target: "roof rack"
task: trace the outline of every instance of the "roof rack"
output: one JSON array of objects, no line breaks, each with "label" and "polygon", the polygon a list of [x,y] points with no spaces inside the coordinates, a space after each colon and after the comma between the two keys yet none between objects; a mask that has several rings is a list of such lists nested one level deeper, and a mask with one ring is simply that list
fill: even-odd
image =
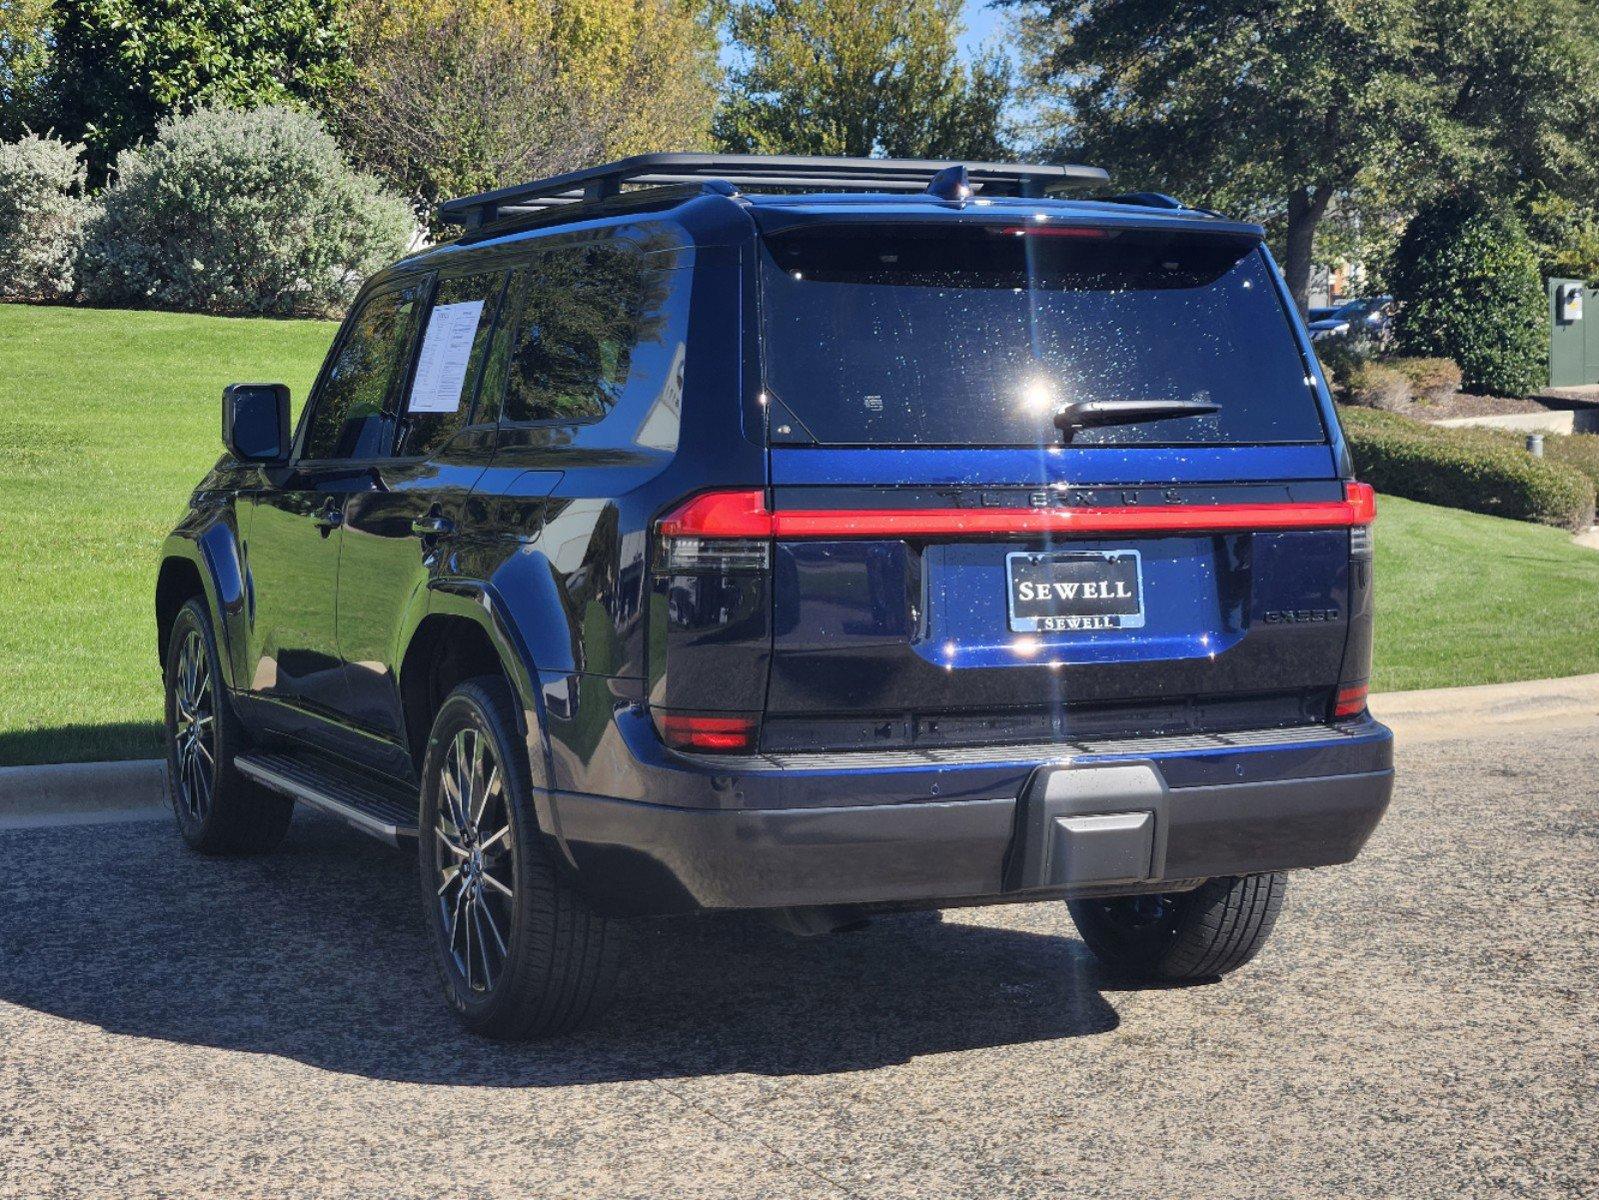
[{"label": "roof rack", "polygon": [[971,187],[985,194],[1040,197],[1073,185],[1107,183],[1109,175],[1102,169],[1078,165],[995,163],[777,155],[658,153],[633,156],[611,163],[448,201],[439,206],[440,220],[474,229],[511,213],[607,199],[619,195],[624,184],[638,187],[698,183],[724,194],[753,188],[925,192],[936,175],[962,165]]}]

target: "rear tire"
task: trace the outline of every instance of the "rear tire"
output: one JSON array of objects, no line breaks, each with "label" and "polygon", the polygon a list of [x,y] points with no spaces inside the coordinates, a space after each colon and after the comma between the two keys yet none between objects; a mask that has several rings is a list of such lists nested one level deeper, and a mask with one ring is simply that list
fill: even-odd
[{"label": "rear tire", "polygon": [[208,609],[200,598],[190,599],[178,613],[170,634],[164,673],[168,792],[181,835],[193,849],[210,854],[246,854],[267,852],[278,847],[292,819],[293,800],[260,787],[237,770],[233,762],[245,745],[245,734],[229,704]]},{"label": "rear tire", "polygon": [[1286,889],[1286,875],[1279,873],[1212,879],[1187,893],[1077,900],[1067,902],[1072,918],[1089,949],[1107,966],[1129,975],[1170,982],[1185,982],[1222,976],[1246,964],[1257,954],[1275,925]]},{"label": "rear tire", "polygon": [[524,743],[517,734],[511,691],[502,679],[486,675],[457,686],[440,708],[431,731],[423,772],[419,848],[422,899],[446,996],[462,1023],[474,1033],[508,1041],[567,1033],[600,1015],[613,997],[621,955],[621,931],[616,922],[596,914],[559,871],[546,846],[535,815]]}]

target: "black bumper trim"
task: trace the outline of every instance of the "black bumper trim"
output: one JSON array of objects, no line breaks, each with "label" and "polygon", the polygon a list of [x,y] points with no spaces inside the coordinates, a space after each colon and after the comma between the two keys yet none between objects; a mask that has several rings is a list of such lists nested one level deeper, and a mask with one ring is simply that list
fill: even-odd
[{"label": "black bumper trim", "polygon": [[[1011,899],[1023,894],[1072,895],[1081,888],[1006,870],[1026,814],[1018,797],[797,809],[692,810],[566,793],[552,794],[560,834],[587,894],[604,911],[627,914],[661,914],[709,909],[750,909],[821,905],[971,902],[974,898]],[[1387,808],[1392,788],[1392,770],[1313,778],[1169,789],[1157,815],[1161,861],[1152,864],[1150,883],[1330,865],[1349,861],[1359,852]],[[1077,812],[1149,810],[1143,801],[1118,801],[1111,787],[1102,804],[1077,804]],[[1091,785],[1092,766],[1079,766],[1080,782]]]}]

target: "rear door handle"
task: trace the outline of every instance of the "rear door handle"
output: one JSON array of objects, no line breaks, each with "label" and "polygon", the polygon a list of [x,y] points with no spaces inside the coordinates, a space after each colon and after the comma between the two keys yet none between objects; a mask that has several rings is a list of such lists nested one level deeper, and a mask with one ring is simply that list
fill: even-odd
[{"label": "rear door handle", "polygon": [[455,526],[453,521],[446,517],[435,513],[412,520],[411,529],[414,534],[421,537],[435,537],[447,535],[454,531]]}]

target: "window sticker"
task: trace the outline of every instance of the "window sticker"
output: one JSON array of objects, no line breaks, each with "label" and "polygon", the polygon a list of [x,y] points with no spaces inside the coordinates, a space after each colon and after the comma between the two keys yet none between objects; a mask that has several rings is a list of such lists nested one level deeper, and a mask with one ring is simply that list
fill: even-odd
[{"label": "window sticker", "polygon": [[484,301],[475,300],[435,306],[431,313],[407,407],[409,413],[453,413],[459,411],[463,388]]}]

